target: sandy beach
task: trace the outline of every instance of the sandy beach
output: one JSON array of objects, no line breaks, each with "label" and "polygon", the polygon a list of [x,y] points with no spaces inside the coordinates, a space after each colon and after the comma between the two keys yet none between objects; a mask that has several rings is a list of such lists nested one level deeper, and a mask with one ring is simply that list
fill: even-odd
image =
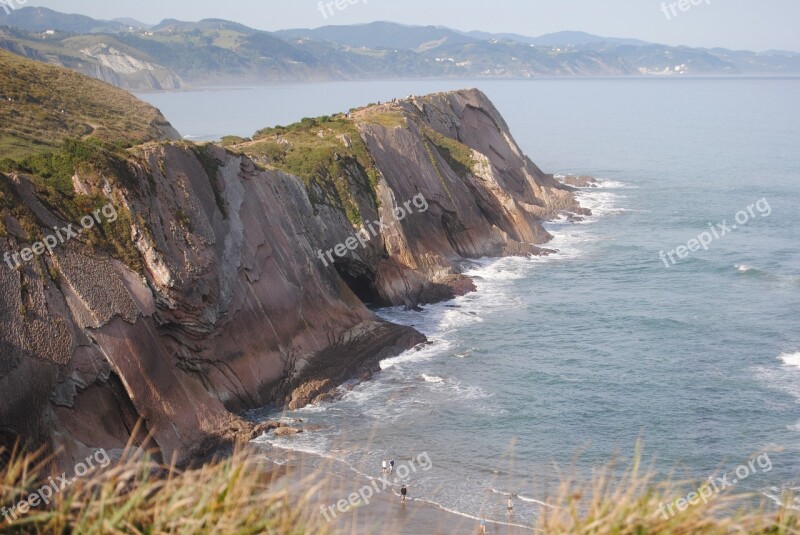
[{"label": "sandy beach", "polygon": [[[392,485],[385,485],[379,480],[380,474],[376,474],[374,479],[344,469],[337,461],[319,458],[309,454],[296,453],[291,460],[273,470],[273,486],[276,491],[286,490],[291,500],[307,512],[309,521],[321,521],[328,524],[334,534],[363,535],[427,535],[480,534],[480,517],[472,518],[443,510],[436,505],[414,498],[413,485],[409,486],[406,504],[401,504],[400,489],[401,483],[392,481],[392,477],[387,477]],[[507,523],[497,523],[487,519],[486,533],[501,535],[519,535],[540,532],[531,526],[531,518],[526,528],[523,520],[512,513]],[[337,502],[350,500],[343,514],[337,507]],[[368,504],[358,496],[360,490],[367,498]]]}]

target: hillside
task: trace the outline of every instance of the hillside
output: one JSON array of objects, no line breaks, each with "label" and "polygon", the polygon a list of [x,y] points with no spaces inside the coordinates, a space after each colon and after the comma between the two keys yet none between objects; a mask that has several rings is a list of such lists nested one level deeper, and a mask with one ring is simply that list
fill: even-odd
[{"label": "hillside", "polygon": [[545,76],[714,75],[788,75],[800,73],[800,54],[785,52],[754,52],[667,46],[631,39],[596,36],[582,32],[559,32],[538,37],[506,33],[464,32],[436,26],[410,26],[387,22],[265,32],[223,19],[209,19],[196,22],[169,19],[149,28],[133,21],[128,25],[60,13],[44,8],[26,7],[7,14],[0,10],[0,42],[0,47],[33,59],[67,67],[130,90],[157,89],[276,82],[411,78],[527,78]]},{"label": "hillside", "polygon": [[[173,142],[134,144],[164,138],[169,128],[157,112],[119,90],[77,74],[3,54],[3,69],[12,74],[14,92],[3,124],[8,142],[20,156],[53,148],[61,135],[80,135],[57,150],[18,162],[6,160],[0,171],[0,250],[0,384],[0,448],[21,437],[29,446],[60,451],[71,462],[88,447],[123,448],[130,440],[142,445],[145,439],[131,431],[139,420],[164,459],[189,460],[215,447],[246,423],[236,417],[242,411],[273,403],[296,408],[331,395],[332,389],[351,378],[369,376],[381,359],[398,354],[426,340],[417,330],[381,321],[365,303],[416,307],[473,291],[467,260],[490,256],[547,254],[538,245],[551,239],[541,223],[564,212],[583,213],[571,190],[537,168],[517,147],[502,117],[482,92],[467,90],[408,99],[257,132],[251,140],[228,139],[224,146]],[[65,228],[100,210],[109,220],[26,260],[56,228]],[[25,83],[36,90],[20,95]]]},{"label": "hillside", "polygon": [[123,91],[105,83],[82,76],[70,70],[26,60],[8,52],[0,50],[0,114],[0,158],[18,159],[57,148],[65,138],[83,138],[90,136],[109,143],[134,144],[163,139],[176,139],[180,137],[158,110]]},{"label": "hillside", "polygon": [[430,26],[410,26],[387,22],[375,22],[369,24],[346,26],[327,26],[315,29],[305,29],[285,30],[274,32],[275,35],[284,38],[303,38],[321,40],[356,47],[363,47],[373,49],[395,49],[423,51],[443,44],[456,45],[474,43],[479,40],[446,28]]}]

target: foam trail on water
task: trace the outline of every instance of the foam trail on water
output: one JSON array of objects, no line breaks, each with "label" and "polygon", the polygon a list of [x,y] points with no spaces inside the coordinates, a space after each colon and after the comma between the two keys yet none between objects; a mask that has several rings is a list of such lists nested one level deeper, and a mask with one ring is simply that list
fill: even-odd
[{"label": "foam trail on water", "polygon": [[515,494],[510,492],[502,491],[491,487],[491,491],[496,494],[499,494],[505,496],[509,496],[524,502],[533,503],[544,506],[548,508],[555,509],[560,509],[560,508],[547,503],[543,501],[539,500],[519,494]]},{"label": "foam trail on water", "polygon": [[783,361],[784,365],[799,368],[800,370],[800,350],[799,352],[789,353],[784,353],[779,356],[779,359]]}]

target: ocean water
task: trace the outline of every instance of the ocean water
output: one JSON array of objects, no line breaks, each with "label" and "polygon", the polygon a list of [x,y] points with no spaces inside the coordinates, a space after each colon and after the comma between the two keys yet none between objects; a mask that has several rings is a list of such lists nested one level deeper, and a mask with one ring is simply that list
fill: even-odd
[{"label": "ocean water", "polygon": [[[158,106],[183,134],[213,138],[224,134],[251,135],[255,129],[398,96],[474,86],[484,90],[503,114],[524,151],[546,172],[591,174],[601,179],[603,187],[581,191],[581,202],[595,213],[582,223],[553,222],[548,225],[559,253],[542,259],[480,259],[473,268],[479,292],[413,312],[388,308],[377,312],[386,319],[416,327],[430,337],[431,345],[382,362],[382,371],[366,383],[344,385],[341,399],[285,414],[322,428],[291,438],[261,437],[260,441],[274,446],[267,454],[279,461],[284,452],[300,450],[340,460],[342,468],[378,476],[381,459],[407,460],[426,451],[434,467],[408,476],[411,496],[466,515],[529,524],[555,492],[562,473],[587,482],[595,468],[617,458],[624,465],[641,439],[645,464],[659,476],[701,480],[731,472],[758,454],[768,454],[771,470],[758,467],[734,486],[778,500],[783,490],[797,487],[800,467],[800,79],[699,79],[683,78],[441,82],[420,81],[343,83],[141,95]],[[660,257],[708,231],[710,222],[718,233],[708,246],[667,267]],[[514,516],[506,518],[505,493],[516,495]],[[731,228],[723,236],[717,224]]]}]

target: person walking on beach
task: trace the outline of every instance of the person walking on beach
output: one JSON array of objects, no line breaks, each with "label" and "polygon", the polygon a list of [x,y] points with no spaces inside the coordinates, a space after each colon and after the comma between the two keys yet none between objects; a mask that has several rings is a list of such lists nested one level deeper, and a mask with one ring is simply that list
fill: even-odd
[{"label": "person walking on beach", "polygon": [[389,474],[393,474],[395,462],[392,458],[389,463]]},{"label": "person walking on beach", "polygon": [[508,498],[507,507],[507,514],[510,516],[513,512],[513,501],[511,497]]},{"label": "person walking on beach", "polygon": [[480,524],[480,533],[482,534],[486,534],[486,521],[485,517],[481,519]]},{"label": "person walking on beach", "polygon": [[382,461],[381,468],[381,472],[382,474],[386,474],[387,470],[387,462],[384,458]]},{"label": "person walking on beach", "polygon": [[404,483],[403,486],[401,488],[401,503],[405,505],[407,493],[407,487]]}]

